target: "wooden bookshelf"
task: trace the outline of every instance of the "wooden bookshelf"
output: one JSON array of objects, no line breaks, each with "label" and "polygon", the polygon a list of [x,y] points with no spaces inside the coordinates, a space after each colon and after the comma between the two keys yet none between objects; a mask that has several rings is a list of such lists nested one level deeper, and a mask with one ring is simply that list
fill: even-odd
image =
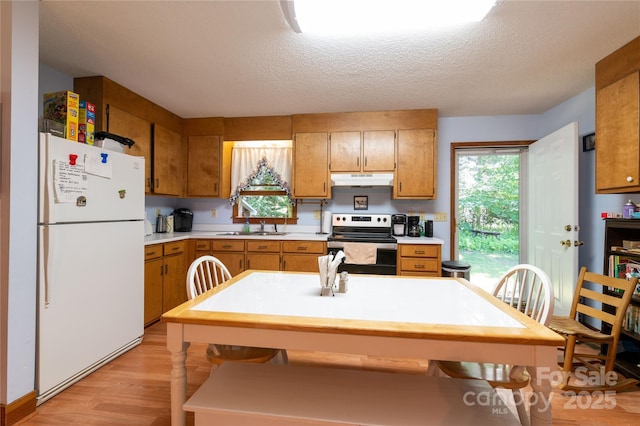
[{"label": "wooden bookshelf", "polygon": [[[640,241],[640,219],[605,219],[604,252],[604,258],[603,273],[609,275],[615,275],[616,268],[614,268],[615,263],[636,263],[640,266],[640,250],[632,247],[631,241]],[[627,318],[621,334],[619,351],[616,358],[616,369],[626,376],[640,379],[640,327],[639,323],[640,303],[640,294],[635,294],[627,311]],[[614,310],[610,305],[603,305],[603,310],[610,312]],[[619,267],[618,271],[623,277],[626,273],[626,268]],[[603,324],[603,332],[607,332],[608,324]],[[616,295],[614,291],[604,290],[608,294]]]}]

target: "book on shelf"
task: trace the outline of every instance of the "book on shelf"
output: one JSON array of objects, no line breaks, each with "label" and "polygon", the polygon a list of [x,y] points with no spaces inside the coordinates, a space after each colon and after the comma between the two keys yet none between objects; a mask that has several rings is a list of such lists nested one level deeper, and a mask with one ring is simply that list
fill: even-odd
[{"label": "book on shelf", "polygon": [[[631,258],[617,255],[609,255],[609,268],[608,275],[619,278],[623,278],[628,280],[634,277],[638,278],[640,281],[640,259]],[[640,294],[640,285],[637,285],[634,294]],[[619,289],[608,287],[608,290],[616,292],[620,292]]]},{"label": "book on shelf", "polygon": [[639,254],[640,256],[640,248],[627,248],[623,246],[611,246],[611,251],[614,252],[621,252],[626,253]]},{"label": "book on shelf", "polygon": [[635,333],[640,334],[640,306],[630,305],[627,310],[622,326],[624,330]]},{"label": "book on shelf", "polygon": [[622,242],[623,248],[628,249],[640,249],[640,241],[630,240],[623,240]]}]

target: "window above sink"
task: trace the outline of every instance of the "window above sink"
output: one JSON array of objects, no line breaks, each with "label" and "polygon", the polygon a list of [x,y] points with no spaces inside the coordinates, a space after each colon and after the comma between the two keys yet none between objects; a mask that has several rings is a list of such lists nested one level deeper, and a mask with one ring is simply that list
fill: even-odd
[{"label": "window above sink", "polygon": [[250,223],[297,223],[297,210],[295,201],[291,199],[288,182],[290,178],[291,160],[291,141],[251,141],[249,142],[234,142],[232,154],[232,187],[236,190],[231,194],[230,201],[233,205],[233,223],[243,223],[248,216]]}]

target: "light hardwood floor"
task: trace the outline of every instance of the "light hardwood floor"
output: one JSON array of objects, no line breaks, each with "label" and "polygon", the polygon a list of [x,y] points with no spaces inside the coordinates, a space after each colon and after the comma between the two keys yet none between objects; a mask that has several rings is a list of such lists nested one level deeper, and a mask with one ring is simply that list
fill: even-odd
[{"label": "light hardwood floor", "polygon": [[[137,425],[170,426],[170,357],[165,345],[166,339],[166,324],[156,323],[146,329],[143,343],[38,407],[36,413],[20,422],[20,426],[37,425]],[[575,398],[566,397],[556,390],[551,394],[553,425],[640,425],[640,389],[632,391],[619,393],[614,396],[615,407],[611,409],[597,408],[580,408],[588,405],[597,406],[595,398],[589,403],[587,396]],[[315,353],[289,352],[290,364],[331,364],[334,368],[338,364],[349,368],[380,369],[409,373],[422,374],[427,370],[427,362],[418,360],[390,360],[361,356],[343,356]],[[205,344],[191,344],[187,358],[188,380],[188,395],[192,394],[209,375],[210,367],[204,355]],[[187,425],[193,425],[193,416],[188,414]],[[604,401],[600,401],[600,407],[604,406]]]}]

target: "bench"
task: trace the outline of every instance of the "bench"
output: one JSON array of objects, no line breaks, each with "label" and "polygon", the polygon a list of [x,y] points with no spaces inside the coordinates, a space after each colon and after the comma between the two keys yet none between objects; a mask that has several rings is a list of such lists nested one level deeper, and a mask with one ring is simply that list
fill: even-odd
[{"label": "bench", "polygon": [[488,231],[471,229],[470,232],[474,235],[472,236],[476,236],[480,235],[484,237],[487,236],[492,236],[496,238],[498,238],[501,234],[501,232],[492,231]]},{"label": "bench", "polygon": [[454,379],[429,376],[370,371],[302,366],[227,362],[218,367],[207,380],[183,406],[184,410],[194,412],[194,425],[261,425],[265,426],[298,425],[461,425],[519,425],[517,419],[485,381]]}]

